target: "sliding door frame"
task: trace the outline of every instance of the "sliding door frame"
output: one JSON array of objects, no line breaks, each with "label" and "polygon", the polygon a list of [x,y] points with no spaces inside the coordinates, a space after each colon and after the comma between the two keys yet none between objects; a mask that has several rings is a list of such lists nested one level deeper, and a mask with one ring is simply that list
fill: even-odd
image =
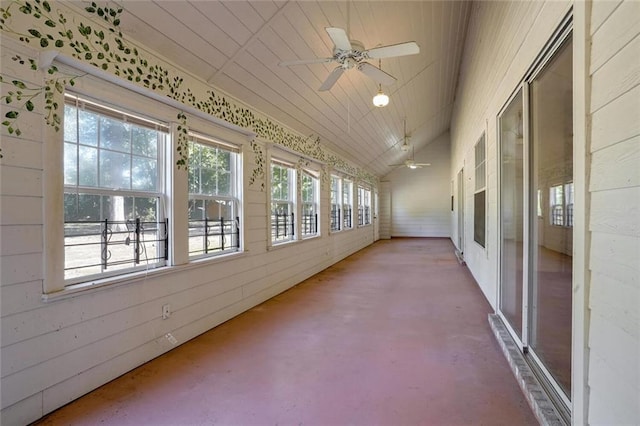
[{"label": "sliding door frame", "polygon": [[[497,219],[498,223],[498,255],[496,312],[503,322],[514,341],[535,369],[541,373],[547,388],[555,394],[556,398],[570,413],[572,404],[571,399],[565,393],[542,361],[530,346],[531,339],[530,318],[531,289],[533,284],[532,266],[536,260],[531,257],[535,250],[531,249],[534,241],[532,221],[537,219],[535,213],[531,208],[537,201],[537,195],[533,189],[533,174],[534,167],[532,155],[533,150],[530,131],[532,120],[530,108],[530,98],[531,84],[561,49],[573,34],[573,16],[571,10],[559,26],[520,82],[499,111],[496,119],[497,145],[497,177],[498,189],[497,193],[498,209]],[[503,254],[502,241],[504,233],[502,221],[502,138],[500,122],[501,118],[511,103],[522,92],[523,112],[523,201],[523,223],[522,306],[522,339],[502,312],[501,295],[503,283],[502,270]],[[574,150],[572,162],[582,161],[576,157]],[[573,356],[574,348],[572,343],[572,376],[573,376]],[[572,389],[579,384],[572,381]],[[574,229],[573,234],[584,231]],[[574,330],[572,325],[572,342]],[[574,182],[576,172],[574,168]]]}]

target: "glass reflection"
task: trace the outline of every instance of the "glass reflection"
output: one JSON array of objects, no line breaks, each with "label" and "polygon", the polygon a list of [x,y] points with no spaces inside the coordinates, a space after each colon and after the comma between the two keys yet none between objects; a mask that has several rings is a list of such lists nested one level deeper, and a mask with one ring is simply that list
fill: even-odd
[{"label": "glass reflection", "polygon": [[500,310],[520,338],[522,338],[522,305],[523,283],[523,237],[524,233],[523,212],[523,181],[524,177],[523,136],[523,98],[521,90],[510,103],[499,119],[500,133],[500,158],[501,162],[500,185],[500,212],[501,234],[500,248],[501,252],[501,271]]},{"label": "glass reflection", "polygon": [[532,226],[532,273],[530,289],[530,330],[529,345],[558,382],[568,397],[571,389],[572,254],[573,216],[573,171],[572,68],[571,41],[567,41],[552,60],[531,84],[531,138],[533,150],[532,177],[532,194],[536,194],[538,206],[531,220]]}]

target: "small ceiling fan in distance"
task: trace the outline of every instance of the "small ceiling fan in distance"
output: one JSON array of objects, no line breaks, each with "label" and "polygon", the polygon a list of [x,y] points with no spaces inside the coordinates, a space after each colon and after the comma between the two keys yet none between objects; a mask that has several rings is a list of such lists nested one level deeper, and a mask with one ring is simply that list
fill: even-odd
[{"label": "small ceiling fan in distance", "polygon": [[414,149],[415,148],[411,147],[412,152],[411,157],[404,161],[403,163],[399,164],[393,164],[388,166],[392,167],[405,166],[410,169],[416,169],[424,167],[429,166],[432,164],[430,163],[421,163],[415,162],[414,157]]},{"label": "small ceiling fan in distance", "polygon": [[400,164],[393,164],[388,166],[392,167],[405,166],[411,169],[421,168],[425,166],[430,166],[430,163],[419,163],[415,162],[414,157],[414,147],[411,145],[409,145],[409,135],[406,129],[406,118],[404,121],[404,136],[403,143],[400,147],[402,151],[407,151],[411,148],[411,157],[406,160]]},{"label": "small ceiling fan in distance", "polygon": [[278,63],[283,67],[321,63],[336,62],[338,66],[329,75],[318,90],[323,91],[329,91],[344,72],[349,69],[355,68],[378,83],[384,85],[389,85],[395,82],[396,78],[366,61],[368,59],[379,59],[418,54],[420,50],[419,46],[413,41],[397,44],[372,48],[367,50],[362,43],[356,40],[350,40],[345,29],[334,27],[324,28],[334,44],[333,57],[285,61]]}]

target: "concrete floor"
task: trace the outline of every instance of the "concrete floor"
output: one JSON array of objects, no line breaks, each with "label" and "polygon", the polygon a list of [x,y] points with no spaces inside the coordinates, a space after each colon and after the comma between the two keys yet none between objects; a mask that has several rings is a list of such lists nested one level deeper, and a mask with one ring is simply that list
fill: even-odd
[{"label": "concrete floor", "polygon": [[39,425],[89,424],[118,425],[372,425],[532,425],[537,424],[491,332],[486,315],[492,311],[466,267],[458,265],[449,239],[395,239],[380,241],[311,278],[292,289],[115,380],[40,420]]}]

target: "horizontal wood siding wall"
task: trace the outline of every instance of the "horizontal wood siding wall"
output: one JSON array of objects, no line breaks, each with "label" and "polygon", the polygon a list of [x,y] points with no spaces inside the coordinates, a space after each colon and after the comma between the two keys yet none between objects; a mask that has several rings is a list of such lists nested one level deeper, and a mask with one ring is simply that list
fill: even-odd
[{"label": "horizontal wood siding wall", "polygon": [[591,312],[588,344],[590,353],[588,375],[589,389],[589,424],[640,424],[640,3],[636,1],[593,2],[591,13],[591,36],[592,46],[590,63],[591,89],[591,176],[589,186],[591,205],[589,228],[591,232],[590,262],[591,278],[589,305]]},{"label": "horizontal wood siding wall", "polygon": [[[464,237],[465,245],[463,249],[465,261],[489,302],[495,309],[497,296],[498,246],[498,174],[497,117],[500,110],[517,87],[522,78],[571,6],[569,1],[531,2],[474,2],[468,30],[451,125],[451,168],[449,180],[455,182],[457,172],[465,165]],[[475,165],[474,146],[484,131],[486,134],[486,203],[486,240],[485,249],[473,241],[473,191],[475,187]],[[457,228],[457,223],[453,219],[450,225],[452,230]],[[456,220],[457,214],[449,215]]]},{"label": "horizontal wood siding wall", "polygon": [[[206,262],[176,268],[119,285],[79,294],[71,298],[43,302],[43,143],[43,118],[41,113],[22,111],[20,125],[23,134],[20,140],[8,134],[2,125],[2,157],[0,161],[1,347],[1,424],[6,425],[26,424],[57,408],[174,347],[164,336],[170,331],[180,344],[282,292],[373,242],[373,225],[329,235],[329,188],[324,184],[321,193],[321,221],[322,237],[292,244],[267,251],[267,197],[258,184],[249,186],[247,182],[255,165],[255,157],[249,148],[245,156],[244,172],[245,230],[246,253],[222,261]],[[12,56],[34,57],[34,52],[2,38],[2,74],[39,85],[44,76],[12,68]],[[168,320],[161,320],[161,306],[170,303],[172,314]],[[8,85],[2,84],[3,95]],[[7,112],[3,104],[2,117]]]},{"label": "horizontal wood siding wall", "polygon": [[391,237],[449,237],[450,192],[448,182],[450,162],[450,151],[449,134],[445,133],[429,143],[426,147],[415,153],[414,160],[418,163],[428,163],[432,165],[414,169],[410,169],[404,166],[399,166],[384,178],[390,182],[391,192]]}]

